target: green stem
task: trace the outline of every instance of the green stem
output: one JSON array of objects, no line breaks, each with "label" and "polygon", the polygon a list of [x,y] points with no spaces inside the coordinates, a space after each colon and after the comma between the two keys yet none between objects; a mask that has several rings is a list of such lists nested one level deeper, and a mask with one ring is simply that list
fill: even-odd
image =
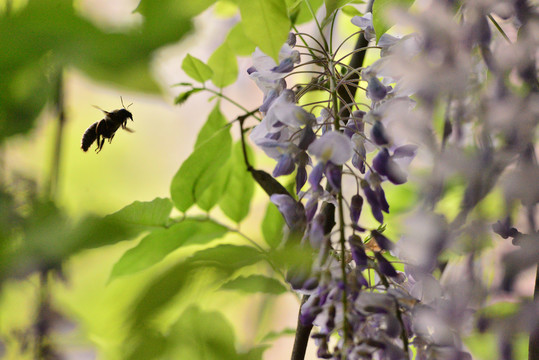
[{"label": "green stem", "polygon": [[262,120],[261,118],[257,116],[252,113],[247,109],[240,104],[229,97],[223,94],[222,93],[206,87],[204,87],[199,89],[207,91],[227,101],[240,109],[246,113],[260,121]]},{"label": "green stem", "polygon": [[333,15],[330,30],[329,48],[329,52],[332,53],[333,53],[333,34],[334,26],[337,14],[338,11],[335,11]]},{"label": "green stem", "polygon": [[[341,250],[341,258],[340,260],[342,280],[344,285],[344,289],[342,294],[343,314],[344,314],[343,319],[344,322],[343,327],[344,343],[346,343],[350,337],[347,319],[346,317],[348,305],[347,298],[347,292],[346,255],[345,251],[346,249],[344,211],[342,189],[339,189],[337,197],[338,202],[339,232],[340,235],[339,239]],[[331,59],[328,64],[328,69],[330,73],[329,79],[333,103],[333,108],[334,126],[336,131],[340,131],[339,102],[339,98],[336,86],[335,76],[336,78],[334,62]],[[343,350],[343,356],[347,352]],[[341,167],[340,166],[342,172],[342,165]]]},{"label": "green stem", "polygon": [[240,138],[242,147],[242,151],[244,159],[245,164],[248,170],[251,166],[248,158],[244,133],[243,123],[245,119],[244,117],[238,117],[237,119],[239,123],[240,129]]},{"label": "green stem", "polygon": [[[308,45],[306,41],[303,36],[303,35],[307,35],[309,34],[304,34],[298,31],[298,30],[294,24],[292,27],[292,28],[296,33],[296,35],[300,37],[301,40],[304,44],[303,48],[304,47],[308,50],[310,54],[313,58],[317,58],[317,57],[314,53],[314,51],[317,51],[323,53],[325,52],[323,50],[313,49],[310,47]],[[295,47],[303,47],[301,46],[295,45],[297,46]],[[320,43],[319,45],[322,47]]]},{"label": "green stem", "polygon": [[325,51],[329,51],[329,47],[326,39],[325,38],[323,31],[323,29],[318,21],[317,17],[316,19],[316,14],[313,9],[309,1],[310,0],[305,0],[305,3],[309,10],[315,22],[320,33],[322,39],[324,43],[324,49]]},{"label": "green stem", "polygon": [[[365,39],[363,31],[361,32],[356,43],[354,53],[350,62],[349,66],[355,69],[362,68],[366,54],[366,50],[362,51],[356,51],[359,49],[367,48],[369,42]],[[347,85],[338,87],[339,96],[344,99],[343,104],[348,104],[354,102],[354,100],[357,89],[354,85],[351,91],[347,90]],[[350,80],[349,83],[359,83],[359,72],[354,72],[353,76],[350,76]],[[370,0],[367,6],[366,12],[372,12],[372,9],[374,0]],[[342,117],[345,118],[349,117],[348,107],[346,107],[345,111],[342,112]]]},{"label": "green stem", "polygon": [[[36,359],[47,359],[55,357],[54,350],[50,342],[51,321],[50,318],[51,307],[49,283],[48,278],[51,272],[50,268],[44,267],[39,270],[39,300],[36,319],[35,348],[35,353]],[[63,138],[64,129],[66,120],[64,106],[63,75],[63,69],[59,67],[55,80],[56,92],[54,95],[54,104],[58,118],[58,124],[56,134],[54,150],[52,157],[50,175],[45,191],[46,196],[48,200],[55,201],[58,195],[58,189]]]},{"label": "green stem", "polygon": [[63,134],[66,120],[65,115],[64,104],[63,81],[63,70],[60,68],[56,80],[55,107],[58,118],[58,122],[56,132],[54,149],[52,156],[51,167],[49,181],[47,185],[45,193],[50,200],[54,200],[57,196],[60,169],[61,155],[63,140]]}]

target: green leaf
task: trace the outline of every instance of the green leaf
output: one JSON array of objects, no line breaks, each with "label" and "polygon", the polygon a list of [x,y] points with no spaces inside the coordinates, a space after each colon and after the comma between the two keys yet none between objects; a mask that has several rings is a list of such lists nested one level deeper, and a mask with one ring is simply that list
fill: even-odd
[{"label": "green leaf", "polygon": [[213,74],[213,72],[211,68],[199,59],[194,57],[189,54],[187,54],[182,63],[181,67],[185,72],[189,76],[196,81],[203,83],[211,78]]},{"label": "green leaf", "polygon": [[[53,268],[57,267],[71,256],[83,250],[95,248],[114,244],[120,241],[129,239],[136,235],[132,227],[111,218],[103,218],[95,216],[89,216],[82,219],[73,226],[67,217],[51,203],[38,203],[35,207],[31,217],[24,224],[24,235],[21,243],[15,242],[10,242],[9,263],[0,266],[9,270],[7,276],[25,274],[36,270],[39,266]],[[4,277],[3,273],[0,278]]]},{"label": "green leaf", "polygon": [[233,17],[238,14],[239,10],[238,5],[233,1],[235,0],[220,0],[222,1],[217,1],[213,9],[215,15],[219,18],[227,19]]},{"label": "green leaf", "polygon": [[[306,1],[302,0],[298,0],[290,4],[291,0],[288,0],[290,18],[295,26],[301,24],[314,20],[311,12],[306,4]],[[323,3],[323,0],[310,0],[309,4],[312,9],[315,14]]]},{"label": "green leaf", "polygon": [[191,155],[184,162],[174,177],[171,184],[171,197],[177,209],[184,212],[194,204],[210,186],[219,170],[230,156],[231,146],[231,137],[228,126],[220,130],[205,142],[199,145]]},{"label": "green leaf", "polygon": [[294,239],[288,239],[284,246],[277,249],[272,249],[269,254],[272,262],[274,264],[279,268],[288,269],[295,268],[299,270],[305,271],[307,275],[312,267],[313,259],[317,257],[313,255],[313,251],[308,247],[302,246],[300,242],[301,237]]},{"label": "green leaf", "polygon": [[120,276],[131,274],[145,269],[161,261],[169,254],[182,246],[206,244],[225,235],[229,231],[225,227],[210,220],[186,219],[166,229],[158,229],[152,232],[142,239],[138,245],[131,249],[127,250],[114,266],[109,280],[113,280]]},{"label": "green leaf", "polygon": [[275,340],[283,336],[291,336],[295,335],[296,331],[295,329],[291,328],[286,328],[282,330],[277,332],[275,331],[270,332],[267,334],[262,338],[262,342]]},{"label": "green leaf", "polygon": [[239,3],[243,26],[245,33],[251,40],[255,44],[265,53],[271,57],[277,62],[279,52],[283,44],[286,42],[291,25],[288,17],[287,8],[285,0],[240,0]]},{"label": "green leaf", "polygon": [[218,204],[220,200],[226,189],[227,182],[231,171],[231,163],[229,159],[219,170],[215,176],[213,181],[208,188],[197,200],[197,206],[204,211],[209,212],[214,206]]},{"label": "green leaf", "polygon": [[[202,210],[209,211],[219,202],[225,190],[231,168],[229,159],[219,170],[217,174],[214,177],[213,181],[206,191],[197,199],[197,204]],[[195,145],[195,148],[221,129],[227,124],[227,120],[220,111],[220,103],[218,102],[210,113],[206,122],[199,132],[197,138]]]},{"label": "green leaf", "polygon": [[183,313],[170,330],[169,342],[175,346],[169,354],[169,358],[176,359],[209,360],[238,359],[238,354],[235,348],[235,342],[234,329],[225,317],[220,313],[215,311],[207,312],[200,309],[196,306],[189,306]]},{"label": "green leaf", "polygon": [[363,15],[359,10],[352,6],[345,6],[342,8],[342,12],[347,15],[351,17],[356,16],[363,16]]},{"label": "green leaf", "polygon": [[131,314],[127,318],[131,327],[131,331],[135,333],[145,329],[149,321],[158,313],[176,296],[182,291],[186,285],[190,283],[194,276],[196,268],[189,263],[182,262],[169,269],[152,281],[150,285],[142,291],[141,295],[135,300],[131,310]]},{"label": "green leaf", "polygon": [[255,51],[256,46],[249,38],[245,33],[242,22],[238,22],[230,31],[225,41],[227,42],[232,50],[236,55],[243,56],[249,56]]},{"label": "green leaf", "polygon": [[187,101],[190,96],[194,94],[203,90],[204,89],[197,88],[196,88],[180,93],[175,99],[175,104],[177,105],[181,105]]},{"label": "green leaf", "polygon": [[215,51],[208,60],[208,64],[213,72],[212,81],[218,88],[223,88],[235,82],[238,76],[238,66],[236,57],[234,53],[227,43],[225,42],[218,48]]},{"label": "green leaf", "polygon": [[216,0],[209,0],[189,1],[181,0],[162,0],[158,1],[150,0],[141,0],[134,11],[145,17],[142,23],[142,34],[143,40],[150,43],[155,42],[167,42],[179,39],[178,35],[186,31],[190,30],[190,19],[200,13]]},{"label": "green leaf", "polygon": [[115,220],[135,225],[161,227],[166,225],[173,207],[171,200],[167,198],[157,198],[149,202],[143,202],[137,201],[108,216],[109,217]]},{"label": "green leaf", "polygon": [[[115,86],[120,86],[142,92],[154,94],[160,93],[161,89],[152,74],[149,68],[149,63],[150,59],[139,58],[139,60],[133,61],[128,65],[126,63],[129,59],[122,59],[120,60],[112,58],[106,59],[97,59],[94,61],[83,61],[77,65],[86,75],[101,82]],[[126,53],[132,53],[131,57],[140,56],[139,51],[134,49],[127,49],[127,43],[124,49],[114,49],[114,51],[122,51]],[[111,62],[107,64],[101,65],[101,62]],[[108,45],[103,44],[103,47],[110,47]],[[117,42],[122,41],[118,38]]]},{"label": "green leaf", "polygon": [[376,35],[376,43],[380,38],[380,37],[390,29],[394,24],[388,20],[387,10],[391,8],[396,6],[407,9],[409,7],[413,4],[414,0],[378,0],[374,1],[372,13],[373,15],[373,25]]},{"label": "green leaf", "polygon": [[162,0],[158,1],[150,0],[141,0],[135,11],[140,13],[147,18],[151,18],[154,23],[159,23],[160,18],[163,22],[169,18],[175,18],[192,17],[198,15],[212,5],[217,0],[199,0],[195,1],[189,0]]},{"label": "green leaf", "polygon": [[219,131],[223,129],[227,125],[227,121],[226,119],[220,110],[220,104],[218,101],[217,103],[210,113],[205,123],[200,130],[197,136],[195,144],[195,148],[196,148],[210,138]]},{"label": "green leaf", "polygon": [[326,9],[326,18],[331,17],[334,11],[340,8],[350,2],[352,1],[350,0],[324,0],[325,5]]},{"label": "green leaf", "polygon": [[172,252],[181,247],[198,244],[205,244],[226,234],[228,229],[210,220],[206,220],[186,219],[174,225],[167,229],[159,229],[154,231],[142,239],[138,245],[127,251],[114,266],[110,278],[112,280],[120,276],[134,273],[145,269],[159,262]]},{"label": "green leaf", "polygon": [[247,277],[239,277],[232,280],[222,285],[221,288],[227,290],[239,290],[248,293],[263,293],[267,294],[278,295],[286,292],[287,288],[275,279],[260,275],[252,275]]},{"label": "green leaf", "polygon": [[114,244],[120,241],[127,240],[133,237],[136,233],[133,228],[114,219],[96,217],[92,216],[88,216],[76,224],[68,233],[63,235],[64,239],[58,239],[53,243],[61,244],[67,247],[69,255],[84,249],[90,249]]},{"label": "green leaf", "polygon": [[[228,158],[223,165],[215,175],[212,182],[196,201],[197,205],[203,210],[208,211],[216,205],[220,200],[222,195],[225,190],[229,175],[230,169],[230,161]],[[220,130],[227,125],[227,121],[220,110],[220,104],[218,101],[217,103],[210,113],[206,122],[199,132],[195,144],[195,148],[210,138]]]},{"label": "green leaf", "polygon": [[193,264],[208,266],[212,266],[224,270],[231,273],[243,267],[254,264],[264,259],[264,254],[258,250],[250,246],[240,246],[227,244],[223,244],[212,248],[201,250],[194,254],[189,260]]},{"label": "green leaf", "polygon": [[264,254],[252,247],[225,244],[199,251],[185,261],[178,264],[166,271],[154,280],[141,294],[132,307],[132,313],[129,318],[132,331],[142,328],[174,298],[191,282],[200,269],[214,268],[213,276],[217,279],[223,279],[229,276],[235,271],[245,266],[251,265],[264,259]]},{"label": "green leaf", "polygon": [[[238,141],[234,146],[230,166],[229,175],[225,190],[219,203],[219,206],[226,216],[237,223],[241,222],[248,214],[252,197],[254,193],[254,182],[252,177],[248,171],[244,160],[241,141]],[[250,149],[246,144],[246,151],[250,160],[254,157]]]},{"label": "green leaf", "polygon": [[285,224],[283,217],[277,208],[273,203],[269,202],[261,225],[262,234],[266,243],[273,249],[277,248],[280,244],[283,238],[283,228]]},{"label": "green leaf", "polygon": [[[28,132],[34,125],[34,123],[53,91],[52,85],[45,75],[46,69],[50,68],[50,64],[46,64],[42,62],[36,61],[36,63],[10,68],[0,69],[2,76],[2,81],[0,81],[0,114],[0,143],[7,137],[14,135]],[[0,51],[16,51],[12,48],[8,48],[0,45]],[[2,42],[2,35],[0,35],[0,42]]]},{"label": "green leaf", "polygon": [[150,360],[158,358],[166,351],[167,343],[165,336],[156,330],[148,327],[139,327],[136,333],[131,333],[126,339],[126,346],[129,350],[121,356],[127,360]]}]

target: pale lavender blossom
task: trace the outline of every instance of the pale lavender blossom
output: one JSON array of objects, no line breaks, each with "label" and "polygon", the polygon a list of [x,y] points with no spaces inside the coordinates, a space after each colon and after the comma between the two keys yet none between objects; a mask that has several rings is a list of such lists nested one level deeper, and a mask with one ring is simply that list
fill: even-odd
[{"label": "pale lavender blossom", "polygon": [[336,165],[342,165],[351,158],[353,152],[352,148],[352,144],[349,138],[345,135],[339,132],[331,131],[324,134],[309,146],[308,151],[315,156],[323,163],[330,162]]},{"label": "pale lavender blossom", "polygon": [[368,13],[364,14],[364,16],[354,16],[351,20],[352,23],[362,29],[364,32],[365,40],[370,41],[376,38],[376,36],[374,30],[372,19],[372,13],[368,12]]}]

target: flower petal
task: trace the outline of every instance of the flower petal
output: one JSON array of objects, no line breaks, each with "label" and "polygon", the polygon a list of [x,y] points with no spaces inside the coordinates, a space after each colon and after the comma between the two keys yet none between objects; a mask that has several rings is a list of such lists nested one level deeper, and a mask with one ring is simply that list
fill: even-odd
[{"label": "flower petal", "polygon": [[350,159],[353,153],[352,144],[351,140],[345,135],[336,131],[328,131],[310,145],[308,151],[320,159],[321,161],[326,162],[330,161],[336,165],[341,165]]}]

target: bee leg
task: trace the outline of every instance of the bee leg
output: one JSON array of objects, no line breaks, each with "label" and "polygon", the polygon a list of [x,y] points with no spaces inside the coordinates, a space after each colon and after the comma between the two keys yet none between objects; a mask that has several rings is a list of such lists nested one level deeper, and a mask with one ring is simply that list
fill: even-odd
[{"label": "bee leg", "polygon": [[115,134],[113,133],[109,139],[109,144],[111,144],[111,142]]},{"label": "bee leg", "polygon": [[105,138],[102,138],[97,152],[98,153],[102,150],[105,140]]},{"label": "bee leg", "polygon": [[101,150],[104,144],[105,138],[98,137],[97,142],[96,154],[97,152],[98,154]]}]

